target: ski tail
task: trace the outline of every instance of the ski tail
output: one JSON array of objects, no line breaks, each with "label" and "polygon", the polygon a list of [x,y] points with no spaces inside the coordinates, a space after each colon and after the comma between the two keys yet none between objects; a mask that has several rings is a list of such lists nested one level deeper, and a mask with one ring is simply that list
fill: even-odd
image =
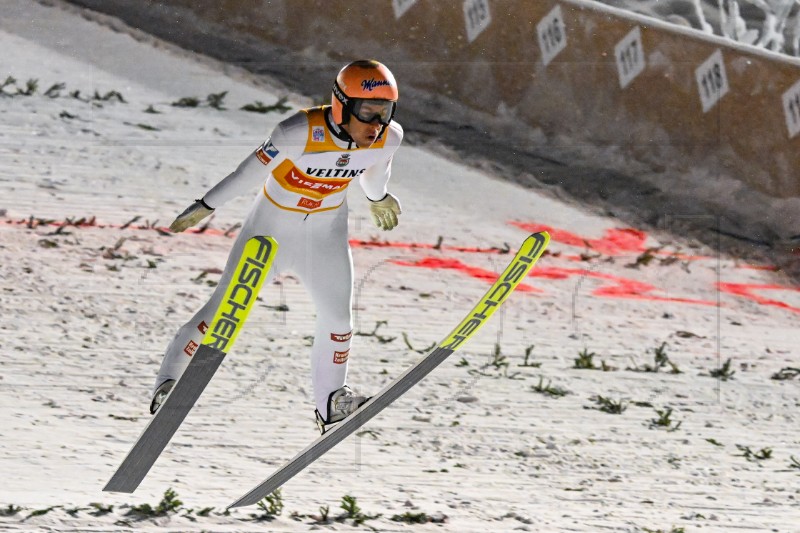
[{"label": "ski tail", "polygon": [[256,487],[228,507],[233,508],[255,504],[278,488],[362,426],[401,396],[438,366],[475,334],[510,295],[531,270],[548,245],[550,237],[546,231],[530,235],[524,242],[512,261],[468,315],[439,345],[344,420],[332,428]]},{"label": "ski tail", "polygon": [[246,243],[241,257],[219,306],[201,344],[185,371],[148,424],[120,466],[103,489],[108,492],[132,493],[140,484],[182,423],[211,379],[227,353],[232,347],[247,317],[255,302],[260,289],[268,275],[278,246],[276,241],[270,237],[253,237]]}]

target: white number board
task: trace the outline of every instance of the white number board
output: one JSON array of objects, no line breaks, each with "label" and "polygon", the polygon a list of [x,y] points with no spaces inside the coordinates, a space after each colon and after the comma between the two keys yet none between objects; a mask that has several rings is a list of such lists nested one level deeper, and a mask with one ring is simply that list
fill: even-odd
[{"label": "white number board", "polygon": [[696,76],[699,94],[701,99],[703,112],[706,112],[716,105],[719,100],[729,91],[729,87],[723,58],[721,50],[717,49],[702,65],[696,69]]},{"label": "white number board", "polygon": [[468,42],[472,42],[488,27],[491,22],[491,17],[489,9],[488,0],[465,0],[463,6]]},{"label": "white number board", "polygon": [[560,5],[556,5],[537,25],[537,29],[538,39],[545,67],[567,46],[566,29]]},{"label": "white number board", "polygon": [[620,85],[622,89],[626,88],[645,68],[646,64],[642,42],[640,27],[637,26],[624,37],[615,47],[615,57],[618,70]]},{"label": "white number board", "polygon": [[800,133],[800,81],[799,81],[783,94],[783,103],[790,139]]},{"label": "white number board", "polygon": [[417,3],[417,0],[392,0],[392,3],[395,16],[396,19],[400,19],[413,5]]}]

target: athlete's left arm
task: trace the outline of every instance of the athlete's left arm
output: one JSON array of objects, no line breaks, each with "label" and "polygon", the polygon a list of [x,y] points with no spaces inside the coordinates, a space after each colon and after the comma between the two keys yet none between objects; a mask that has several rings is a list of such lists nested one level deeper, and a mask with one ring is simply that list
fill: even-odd
[{"label": "athlete's left arm", "polygon": [[379,162],[368,168],[362,174],[359,181],[364,192],[371,201],[376,202],[385,198],[388,193],[388,184],[391,174],[391,169],[393,157],[403,138],[403,129],[399,124],[393,121],[387,128],[384,134],[388,136],[383,147],[377,149],[385,151],[386,157],[381,159]]},{"label": "athlete's left arm", "polygon": [[387,157],[369,168],[361,175],[360,182],[362,188],[370,201],[370,209],[373,220],[377,227],[384,230],[390,230],[398,225],[398,217],[401,213],[401,206],[398,198],[388,192],[388,182],[391,175],[391,166],[394,153],[402,141],[403,131],[399,124],[392,122],[385,132],[387,136],[385,145],[378,149],[387,151]]}]

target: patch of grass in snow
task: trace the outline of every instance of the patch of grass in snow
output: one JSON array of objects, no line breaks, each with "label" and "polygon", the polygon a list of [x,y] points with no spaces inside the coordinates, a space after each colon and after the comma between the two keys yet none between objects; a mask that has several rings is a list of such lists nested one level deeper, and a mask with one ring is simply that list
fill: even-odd
[{"label": "patch of grass in snow", "polygon": [[8,76],[3,82],[0,82],[0,96],[12,97],[17,96],[33,96],[38,90],[38,79],[28,79],[23,88],[17,87],[17,79],[12,76]]},{"label": "patch of grass in snow", "polygon": [[258,508],[262,511],[261,515],[250,514],[255,520],[273,520],[283,512],[284,506],[282,494],[282,489],[277,489],[267,496],[257,504]]},{"label": "patch of grass in snow", "polygon": [[594,352],[589,352],[587,348],[585,348],[580,352],[578,353],[578,357],[574,360],[574,364],[573,368],[580,369],[610,371],[616,370],[615,368],[607,364],[605,361],[601,361],[600,367],[596,366],[594,362],[594,357],[598,355]]},{"label": "patch of grass in snow", "polygon": [[408,348],[413,351],[420,354],[425,354],[429,352],[436,347],[436,341],[429,346],[424,348],[419,349],[413,347],[406,332],[402,332],[402,336],[405,343]]},{"label": "patch of grass in snow", "polygon": [[376,339],[379,343],[383,344],[387,344],[395,340],[397,337],[386,337],[378,334],[378,329],[383,326],[388,324],[388,321],[382,320],[384,321],[377,321],[375,327],[372,332],[366,333],[361,331],[357,331],[354,335],[368,337],[372,337]]},{"label": "patch of grass in snow", "polygon": [[95,502],[88,504],[92,510],[89,514],[96,517],[102,516],[109,513],[113,512],[114,505],[107,505]]},{"label": "patch of grass in snow", "polygon": [[627,408],[627,403],[623,400],[615,400],[602,396],[599,395],[589,398],[596,403],[596,407],[585,407],[588,409],[595,409],[610,414],[622,414]]},{"label": "patch of grass in snow", "polygon": [[0,516],[4,516],[6,517],[15,515],[22,511],[22,507],[17,506],[10,504],[4,508],[0,508]]},{"label": "patch of grass in snow", "polygon": [[731,370],[732,359],[731,361],[730,357],[721,367],[714,369],[709,370],[709,376],[716,378],[722,381],[727,381],[733,378],[735,371]]},{"label": "patch of grass in snow", "polygon": [[260,101],[255,101],[254,103],[248,104],[240,108],[240,109],[245,111],[264,114],[272,112],[284,113],[290,110],[290,106],[285,105],[288,99],[287,97],[280,97],[276,103],[271,105],[266,105]]},{"label": "patch of grass in snow", "polygon": [[785,367],[778,372],[772,375],[771,379],[780,381],[785,380],[790,380],[800,375],[800,368]]},{"label": "patch of grass in snow", "polygon": [[546,385],[544,382],[544,377],[539,375],[539,381],[537,385],[531,386],[531,390],[535,392],[556,398],[561,397],[571,393],[569,391],[560,387],[551,385],[551,380],[548,379]]},{"label": "patch of grass in snow", "polygon": [[640,367],[634,363],[634,367],[625,368],[629,371],[657,373],[668,366],[670,367],[669,373],[674,374],[678,374],[682,373],[676,364],[671,361],[670,360],[666,352],[667,343],[662,341],[662,344],[654,350],[654,365],[645,364],[644,366]]},{"label": "patch of grass in snow", "polygon": [[655,428],[665,428],[670,432],[676,431],[681,426],[682,422],[676,422],[670,418],[674,410],[669,407],[662,410],[656,409],[656,411],[658,418],[651,419],[649,427],[652,429]]},{"label": "patch of grass in snow", "polygon": [[148,503],[132,506],[126,515],[136,515],[143,518],[157,517],[166,516],[171,513],[175,513],[183,506],[183,502],[177,498],[177,493],[171,488],[166,490],[160,502],[154,508]]},{"label": "patch of grass in snow", "polygon": [[524,358],[524,362],[518,365],[522,367],[527,367],[540,368],[542,364],[541,362],[530,362],[529,364],[529,359],[533,350],[536,345],[530,345],[525,349]]},{"label": "patch of grass in snow", "polygon": [[358,506],[356,498],[350,495],[344,495],[340,504],[340,508],[344,511],[344,514],[339,516],[336,520],[342,522],[349,519],[353,521],[353,525],[356,526],[361,525],[368,520],[379,518],[381,514],[373,515],[364,514],[360,507]]},{"label": "patch of grass in snow", "polygon": [[26,518],[26,520],[33,517],[42,516],[48,513],[53,510],[62,507],[59,505],[55,505],[57,506],[52,506],[47,508],[36,510],[35,510],[29,514]]},{"label": "patch of grass in snow", "polygon": [[747,446],[737,444],[736,446],[742,453],[739,455],[745,457],[749,461],[760,461],[767,460],[772,458],[772,448],[763,448],[757,452],[753,452],[751,448]]}]

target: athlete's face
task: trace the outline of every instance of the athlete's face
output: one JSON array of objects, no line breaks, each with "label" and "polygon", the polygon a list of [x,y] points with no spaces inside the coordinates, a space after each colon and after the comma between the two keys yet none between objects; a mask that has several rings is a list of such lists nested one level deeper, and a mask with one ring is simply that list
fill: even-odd
[{"label": "athlete's face", "polygon": [[[380,133],[382,126],[376,116],[371,122],[363,122],[355,116],[351,116],[348,124],[341,125],[345,129],[354,140],[358,147],[363,148],[371,146],[375,141]],[[378,113],[381,106],[375,106],[374,110],[369,109],[370,104],[366,103],[362,105],[362,115],[369,115],[371,112]]]}]

